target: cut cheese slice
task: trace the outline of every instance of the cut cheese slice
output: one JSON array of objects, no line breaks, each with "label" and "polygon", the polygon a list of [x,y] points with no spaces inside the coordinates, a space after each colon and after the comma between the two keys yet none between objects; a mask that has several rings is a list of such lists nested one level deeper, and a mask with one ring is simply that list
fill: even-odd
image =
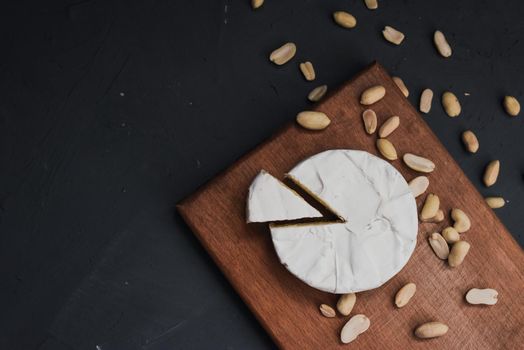
[{"label": "cut cheese slice", "polygon": [[322,214],[308,203],[294,191],[277,179],[262,169],[253,181],[249,189],[249,193],[246,211],[247,223],[262,222],[287,221],[308,218],[321,218]]},{"label": "cut cheese slice", "polygon": [[290,171],[288,175],[292,180],[315,198],[341,217],[345,221],[340,223],[306,224],[288,226],[270,225],[271,234],[276,251],[281,261],[290,272],[309,285],[320,290],[336,293],[358,292],[379,287],[402,269],[413,253],[416,243],[418,228],[417,210],[415,199],[402,175],[389,163],[364,151],[346,150],[330,150],[318,154],[303,161]]}]

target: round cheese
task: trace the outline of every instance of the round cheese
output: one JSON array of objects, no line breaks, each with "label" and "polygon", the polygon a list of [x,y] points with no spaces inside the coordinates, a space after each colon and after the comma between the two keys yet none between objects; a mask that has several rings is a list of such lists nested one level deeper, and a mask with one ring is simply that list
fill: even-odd
[{"label": "round cheese", "polygon": [[416,243],[418,227],[417,211],[415,199],[408,185],[400,173],[389,163],[364,151],[346,150],[330,150],[315,155],[303,161],[290,171],[288,176],[300,186],[340,217],[345,222],[291,225],[285,226],[270,225],[270,230],[276,251],[281,261],[290,272],[309,285],[320,290],[336,293],[358,292],[379,287],[400,271],[404,267],[414,250]]}]

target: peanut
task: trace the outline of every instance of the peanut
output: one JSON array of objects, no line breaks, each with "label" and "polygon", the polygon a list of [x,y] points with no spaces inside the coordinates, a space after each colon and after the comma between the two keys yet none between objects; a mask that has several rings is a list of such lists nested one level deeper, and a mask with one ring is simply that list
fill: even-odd
[{"label": "peanut", "polygon": [[286,63],[294,57],[296,53],[296,45],[293,43],[289,42],[274,50],[270,55],[270,61],[276,64],[277,65],[282,65]]},{"label": "peanut", "polygon": [[365,332],[370,326],[370,322],[369,318],[361,314],[359,314],[352,317],[344,326],[341,331],[340,337],[342,342],[346,344],[354,340],[361,334]]},{"label": "peanut", "polygon": [[418,338],[425,339],[439,337],[444,335],[448,332],[449,328],[446,324],[439,322],[430,322],[423,324],[416,328],[415,334]]},{"label": "peanut", "polygon": [[407,305],[410,300],[414,295],[416,291],[416,285],[413,283],[409,283],[405,285],[404,285],[397,293],[395,297],[395,305],[399,308],[403,307],[403,306]]},{"label": "peanut", "polygon": [[494,160],[489,163],[486,167],[484,174],[483,181],[486,187],[489,187],[495,184],[497,180],[500,170],[500,161],[498,160]]},{"label": "peanut", "polygon": [[394,146],[389,140],[385,139],[380,139],[379,137],[376,142],[377,147],[379,151],[382,155],[385,158],[392,161],[398,159],[397,153],[395,148]]},{"label": "peanut", "polygon": [[356,294],[354,293],[349,293],[341,296],[340,297],[338,301],[336,306],[339,313],[345,316],[348,316],[351,312],[356,302]]},{"label": "peanut", "polygon": [[452,245],[451,250],[448,257],[448,263],[450,267],[456,267],[460,265],[463,261],[465,257],[468,253],[470,249],[471,245],[467,242],[461,240],[456,242]]},{"label": "peanut", "polygon": [[371,87],[364,90],[361,96],[360,103],[363,105],[370,105],[375,103],[382,99],[385,95],[386,91],[384,87],[380,85],[376,85]]},{"label": "peanut", "polygon": [[442,104],[445,111],[449,117],[457,117],[461,112],[461,106],[458,99],[454,93],[447,91],[443,93],[442,98]]},{"label": "peanut", "polygon": [[307,129],[312,130],[322,130],[326,128],[331,122],[327,115],[321,112],[313,111],[303,111],[298,114],[296,118],[298,124]]}]

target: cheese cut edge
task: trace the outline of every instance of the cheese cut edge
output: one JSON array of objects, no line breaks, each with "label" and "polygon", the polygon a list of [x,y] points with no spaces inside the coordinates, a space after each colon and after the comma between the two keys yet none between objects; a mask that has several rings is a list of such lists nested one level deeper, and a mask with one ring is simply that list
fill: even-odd
[{"label": "cheese cut edge", "polygon": [[285,177],[290,179],[293,183],[299,187],[316,201],[319,203],[326,209],[334,215],[340,220],[332,223],[342,222],[347,221],[331,207],[326,201],[321,198],[307,187],[307,186],[303,184],[295,177],[291,174],[286,172]]}]

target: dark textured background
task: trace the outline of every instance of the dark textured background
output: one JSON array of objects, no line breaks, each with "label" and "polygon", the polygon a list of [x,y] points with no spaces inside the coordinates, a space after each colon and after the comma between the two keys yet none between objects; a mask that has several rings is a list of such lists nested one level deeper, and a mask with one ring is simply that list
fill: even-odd
[{"label": "dark textured background", "polygon": [[[523,245],[524,214],[524,115],[512,119],[504,114],[500,102],[505,93],[524,99],[522,86],[524,53],[524,2],[512,1],[381,1],[378,11],[367,11],[362,1],[267,1],[262,10],[252,12],[248,1],[4,1],[0,16],[0,266],[0,349],[150,349],[270,349],[275,347],[174,210],[175,204],[259,143],[309,105],[304,96],[321,82],[335,88],[376,58],[393,74],[401,76],[411,90],[410,100],[417,105],[422,88],[431,87],[437,95],[431,112],[425,119],[482,193],[502,195],[510,202],[496,213]],[[298,54],[292,62],[279,69],[268,62],[268,52],[287,41],[297,42]],[[456,120],[446,117],[438,101],[444,88],[457,92],[464,111]],[[488,190],[481,185],[481,174],[485,164],[496,157],[502,161],[500,181]],[[451,60],[439,57],[431,41],[434,29],[444,30],[454,50]],[[356,30],[338,28],[331,19],[332,10],[347,9],[359,19]],[[460,142],[460,131],[471,127],[480,139],[480,153],[468,156]],[[408,37],[399,48],[384,41],[380,32],[385,24],[401,29]],[[298,71],[298,62],[311,59],[317,70],[317,82],[306,83]]]}]

